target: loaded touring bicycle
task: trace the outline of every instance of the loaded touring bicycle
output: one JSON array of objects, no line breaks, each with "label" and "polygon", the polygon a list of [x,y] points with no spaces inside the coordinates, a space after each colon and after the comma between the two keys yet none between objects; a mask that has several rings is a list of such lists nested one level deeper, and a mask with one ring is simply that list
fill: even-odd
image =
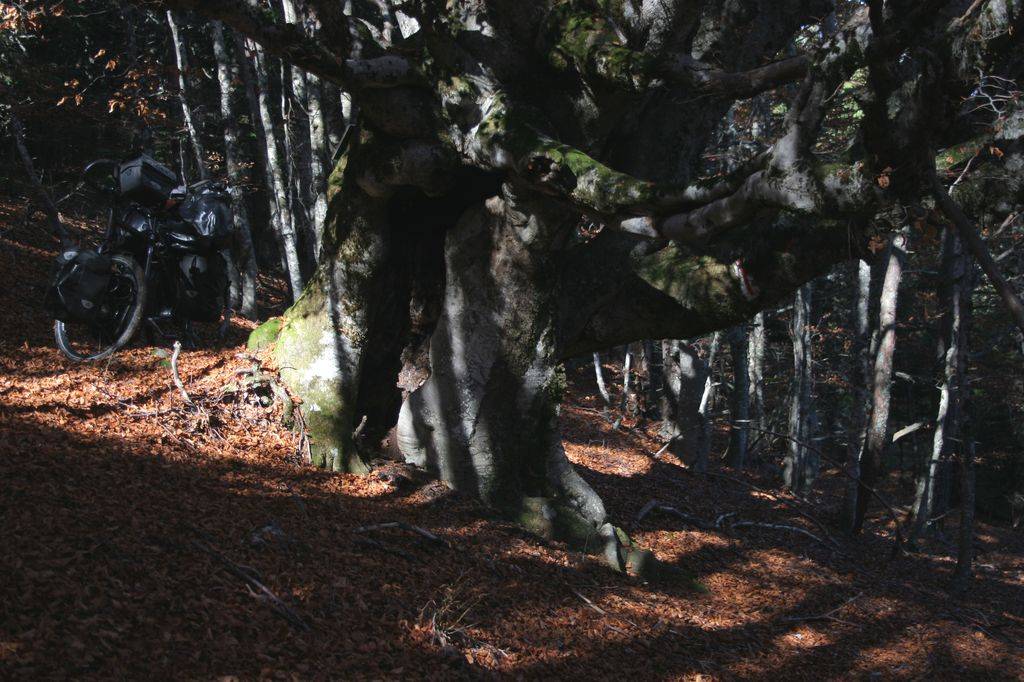
[{"label": "loaded touring bicycle", "polygon": [[102,360],[130,342],[145,324],[147,333],[165,337],[164,324],[179,325],[187,340],[191,337],[191,322],[217,322],[225,314],[228,298],[228,252],[234,235],[230,196],[223,184],[207,180],[188,186],[180,185],[174,172],[144,153],[121,163],[103,159],[89,164],[83,172],[83,183],[111,201],[106,232],[98,249],[69,248],[60,254],[45,301],[47,309],[55,319],[55,340],[62,353],[74,361]]}]

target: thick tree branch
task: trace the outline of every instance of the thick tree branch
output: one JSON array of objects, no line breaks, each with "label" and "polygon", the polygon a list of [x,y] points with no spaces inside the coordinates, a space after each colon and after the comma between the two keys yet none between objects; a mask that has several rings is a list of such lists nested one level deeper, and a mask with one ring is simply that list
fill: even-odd
[{"label": "thick tree branch", "polygon": [[656,71],[670,82],[687,86],[695,94],[715,95],[735,99],[749,98],[778,86],[800,80],[806,75],[810,64],[810,59],[803,55],[785,59],[743,72],[728,72],[705,63],[686,54],[678,54],[668,57]]},{"label": "thick tree branch", "polygon": [[949,195],[947,191],[933,171],[931,175],[931,193],[944,214],[951,220],[962,238],[997,292],[1019,329],[1024,333],[1024,305],[1015,290],[1002,273],[977,229],[960,207]]},{"label": "thick tree branch", "polygon": [[[220,21],[262,45],[265,50],[311,73],[350,89],[392,87],[421,82],[417,72],[409,61],[400,56],[388,55],[366,59],[347,59],[352,48],[347,17],[329,2],[317,2],[317,8],[323,27],[322,35],[328,42],[309,36],[302,26],[276,21],[258,0],[164,0],[165,6],[179,10],[194,11],[205,17]],[[132,0],[142,5],[143,0]],[[341,3],[335,3],[340,9]]]},{"label": "thick tree branch", "polygon": [[42,205],[50,228],[66,247],[73,242],[70,233],[60,219],[58,210],[51,194],[42,183],[36,172],[33,160],[27,148],[23,124],[13,111],[9,113],[9,121],[16,149],[28,177],[39,201]]}]

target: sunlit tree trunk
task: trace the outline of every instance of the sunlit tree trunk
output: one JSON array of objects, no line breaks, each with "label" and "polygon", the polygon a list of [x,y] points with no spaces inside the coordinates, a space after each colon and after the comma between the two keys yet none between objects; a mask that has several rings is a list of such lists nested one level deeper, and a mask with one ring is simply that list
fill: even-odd
[{"label": "sunlit tree trunk", "polygon": [[907,254],[908,240],[907,231],[903,230],[892,237],[887,252],[887,263],[879,301],[878,340],[874,356],[871,387],[872,391],[871,410],[860,461],[860,481],[853,532],[857,533],[862,529],[871,497],[869,489],[873,488],[879,478],[883,464],[883,458],[889,442],[889,421],[893,364],[897,334],[897,308],[899,289]]},{"label": "sunlit tree trunk", "polygon": [[[187,51],[187,45],[172,11],[168,10],[166,14],[167,20],[171,33],[178,74],[178,95],[181,106],[183,118],[194,155],[197,172],[201,179],[208,179],[209,173],[206,162],[206,156],[200,134],[195,124],[192,114],[193,110],[188,82],[189,70]],[[184,176],[185,169],[181,168]]]},{"label": "sunlit tree trunk", "polygon": [[758,312],[752,320],[749,329],[748,360],[748,377],[750,412],[751,425],[754,432],[754,439],[759,443],[764,442],[766,437],[767,423],[764,399],[765,326],[765,317],[763,312]]},{"label": "sunlit tree trunk", "polygon": [[271,110],[268,73],[262,48],[257,43],[249,43],[253,56],[252,67],[255,75],[258,98],[259,114],[267,157],[267,168],[271,177],[272,215],[278,228],[281,247],[287,267],[287,274],[291,289],[293,302],[297,300],[303,291],[304,283],[301,271],[297,238],[295,233],[293,217],[289,208],[288,189],[284,168],[281,163],[281,154],[275,132],[275,125]]},{"label": "sunlit tree trunk", "polygon": [[233,200],[233,212],[237,237],[236,262],[240,265],[241,279],[241,294],[239,311],[244,317],[252,318],[256,317],[256,290],[258,273],[247,204],[243,193],[244,173],[242,166],[238,124],[239,114],[232,98],[233,83],[240,79],[228,53],[222,25],[218,22],[212,22],[211,27],[220,93],[220,110],[224,125],[225,154],[226,168]]},{"label": "sunlit tree trunk", "polygon": [[605,382],[601,357],[599,352],[593,352],[593,362],[595,373],[595,378],[599,393],[604,403],[606,410],[611,407],[611,398]]}]

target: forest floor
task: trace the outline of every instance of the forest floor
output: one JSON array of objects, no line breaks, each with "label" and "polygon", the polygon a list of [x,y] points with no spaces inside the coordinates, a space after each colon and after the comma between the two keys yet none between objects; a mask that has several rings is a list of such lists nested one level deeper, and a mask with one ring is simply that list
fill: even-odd
[{"label": "forest floor", "polygon": [[[714,465],[712,475],[698,475],[673,456],[651,457],[661,444],[643,427],[613,429],[601,415],[589,371],[574,377],[561,419],[568,455],[639,544],[698,575],[707,593],[676,583],[644,583],[612,572],[594,558],[533,537],[439,484],[376,474],[365,477],[332,474],[302,465],[295,433],[280,424],[281,405],[263,406],[256,394],[222,390],[255,361],[243,354],[249,323],[235,323],[226,344],[211,343],[181,356],[181,378],[200,411],[186,405],[173,385],[166,359],[139,344],[100,364],[72,365],[59,354],[40,304],[55,251],[38,227],[23,225],[20,205],[6,202],[0,213],[0,678],[188,679],[437,678],[831,679],[848,676],[883,679],[1024,679],[1024,537],[1007,529],[979,524],[977,576],[969,593],[955,600],[945,590],[954,563],[944,545],[890,559],[893,526],[882,511],[874,515],[864,536],[852,541],[829,529],[830,505],[843,481],[828,472],[808,502],[778,492],[771,463],[742,473]],[[661,511],[635,517],[653,499],[721,528],[702,529]],[[400,521],[436,534],[442,544],[401,528],[363,528]]]}]

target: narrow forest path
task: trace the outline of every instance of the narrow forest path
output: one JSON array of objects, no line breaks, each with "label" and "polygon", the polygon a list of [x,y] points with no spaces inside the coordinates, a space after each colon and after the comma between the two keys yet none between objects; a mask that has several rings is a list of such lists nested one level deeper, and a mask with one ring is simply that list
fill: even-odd
[{"label": "narrow forest path", "polygon": [[[543,543],[439,485],[383,476],[336,475],[304,467],[296,454],[296,435],[280,424],[280,405],[222,398],[222,388],[253,363],[243,356],[246,325],[236,325],[225,348],[210,345],[181,356],[181,379],[206,416],[184,407],[164,360],[147,347],[129,348],[107,363],[73,366],[56,352],[40,302],[53,256],[35,227],[24,227],[17,204],[2,203],[0,218],[0,677],[181,678],[435,678],[507,676],[529,678],[834,678],[849,674],[895,679],[1024,678],[1024,545],[1019,534],[982,525],[978,580],[964,602],[949,601],[942,587],[952,565],[944,556],[916,555],[887,562],[889,542],[883,518],[858,542],[839,539],[842,555],[798,531],[743,525],[748,522],[795,527],[820,537],[823,533],[794,507],[827,521],[817,506],[749,488],[772,485],[769,476],[733,472],[697,477],[673,458],[651,459],[659,445],[641,429],[614,432],[599,414],[589,372],[573,377],[562,424],[569,456],[639,543],[698,574],[710,593],[702,594],[677,584],[640,584],[556,543]],[[710,523],[725,515],[721,530],[705,530],[656,510],[633,522],[651,499]],[[445,540],[443,545],[401,528],[363,529],[387,521],[411,524]]]}]

